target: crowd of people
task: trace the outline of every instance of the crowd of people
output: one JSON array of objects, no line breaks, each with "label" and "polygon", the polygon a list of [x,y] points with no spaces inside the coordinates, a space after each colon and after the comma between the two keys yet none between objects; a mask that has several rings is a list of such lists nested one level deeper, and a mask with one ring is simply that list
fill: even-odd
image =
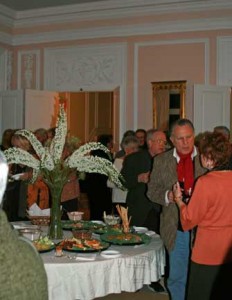
[{"label": "crowd of people", "polygon": [[[191,121],[187,119],[179,119],[171,125],[169,134],[159,129],[144,130],[140,128],[135,131],[129,130],[124,133],[118,152],[114,153],[113,136],[108,134],[99,135],[96,140],[109,149],[109,155],[101,150],[92,151],[92,155],[107,159],[113,163],[123,176],[126,190],[121,190],[110,181],[106,175],[92,173],[85,176],[85,187],[89,202],[91,220],[102,220],[104,212],[108,214],[115,214],[117,203],[128,208],[128,213],[131,218],[131,225],[147,227],[159,234],[167,251],[166,287],[171,300],[195,300],[230,299],[232,292],[228,279],[232,271],[232,220],[231,216],[232,204],[230,197],[232,190],[232,148],[230,142],[230,130],[224,126],[217,126],[210,132],[204,132],[195,137],[194,127]],[[27,183],[31,176],[31,170],[19,165],[12,165],[9,170],[10,174],[21,174],[21,181],[8,181],[3,206],[9,221],[25,219],[26,209],[35,202],[43,209],[50,206],[49,199],[49,191],[41,177],[33,184]],[[64,189],[62,196],[62,204],[65,212],[77,210],[80,190],[78,174],[74,171]],[[5,150],[12,146],[19,147],[32,153],[29,142],[23,137],[15,134],[14,130],[6,130],[3,135],[1,150]],[[46,147],[54,136],[54,128],[47,130],[41,128],[33,132],[39,141]],[[63,153],[64,157],[68,156],[78,147],[78,143],[74,144],[67,140]],[[164,287],[158,282],[152,282],[149,287],[156,292],[165,292]]]}]

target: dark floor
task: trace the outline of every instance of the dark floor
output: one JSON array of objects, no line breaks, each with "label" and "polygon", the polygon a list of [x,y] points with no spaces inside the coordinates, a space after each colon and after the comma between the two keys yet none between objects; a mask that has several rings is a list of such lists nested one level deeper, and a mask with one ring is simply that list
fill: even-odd
[{"label": "dark floor", "polygon": [[[144,286],[140,291],[132,293],[124,292],[123,292],[120,294],[111,294],[104,297],[96,298],[96,300],[169,300],[169,297],[167,293],[165,294],[159,294],[152,291],[145,285]],[[164,287],[163,281],[163,277],[160,282]]]},{"label": "dark floor", "polygon": [[145,285],[144,288],[139,291],[140,292],[132,293],[123,292],[120,294],[111,294],[104,297],[96,298],[96,300],[169,300],[169,298],[168,294],[160,294],[150,291]]}]

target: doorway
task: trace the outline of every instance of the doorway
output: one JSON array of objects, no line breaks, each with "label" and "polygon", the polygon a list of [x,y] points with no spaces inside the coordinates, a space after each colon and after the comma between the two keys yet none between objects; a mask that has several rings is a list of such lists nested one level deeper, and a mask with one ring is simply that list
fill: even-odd
[{"label": "doorway", "polygon": [[83,142],[95,141],[97,136],[101,134],[112,134],[114,139],[115,149],[118,150],[119,146],[119,92],[117,89],[113,91],[83,92],[59,92],[59,103],[63,103],[66,108],[68,121],[69,135],[75,136],[79,138]]},{"label": "doorway", "polygon": [[47,128],[55,127],[59,108],[59,103],[63,103],[66,107],[68,123],[68,129],[70,134],[79,137],[83,143],[93,140],[95,136],[104,133],[113,135],[116,152],[119,146],[120,120],[120,89],[118,87],[111,91],[77,92],[67,92],[32,90],[15,90],[5,91],[0,93],[0,114],[1,118],[0,127],[0,133],[9,128],[24,128],[33,131],[39,128]]}]

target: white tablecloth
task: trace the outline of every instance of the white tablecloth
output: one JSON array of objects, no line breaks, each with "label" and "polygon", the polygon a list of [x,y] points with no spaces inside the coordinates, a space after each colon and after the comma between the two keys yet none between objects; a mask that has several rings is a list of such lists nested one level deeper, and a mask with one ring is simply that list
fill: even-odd
[{"label": "white tablecloth", "polygon": [[122,254],[120,257],[108,259],[102,257],[98,252],[94,261],[84,261],[76,260],[77,253],[65,252],[63,257],[55,257],[54,251],[41,254],[44,263],[48,278],[49,292],[49,300],[73,300],[75,299],[88,300],[114,293],[119,293],[123,291],[132,292],[141,288],[145,284],[149,284],[153,281],[159,280],[164,273],[165,259],[165,252],[161,239],[156,234],[149,245],[127,246],[110,246],[110,249],[118,250]]}]

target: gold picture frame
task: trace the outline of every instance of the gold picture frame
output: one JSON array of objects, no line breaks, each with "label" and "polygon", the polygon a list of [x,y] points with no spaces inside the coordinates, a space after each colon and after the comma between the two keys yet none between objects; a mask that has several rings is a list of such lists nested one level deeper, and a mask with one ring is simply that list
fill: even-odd
[{"label": "gold picture frame", "polygon": [[[181,118],[185,118],[185,110],[186,88],[186,81],[166,81],[164,82],[152,82],[153,100],[153,128],[158,128],[162,130],[169,130],[169,125],[170,115],[174,114]],[[170,95],[177,94],[180,98],[180,104],[179,108],[172,110],[170,108]]]}]

